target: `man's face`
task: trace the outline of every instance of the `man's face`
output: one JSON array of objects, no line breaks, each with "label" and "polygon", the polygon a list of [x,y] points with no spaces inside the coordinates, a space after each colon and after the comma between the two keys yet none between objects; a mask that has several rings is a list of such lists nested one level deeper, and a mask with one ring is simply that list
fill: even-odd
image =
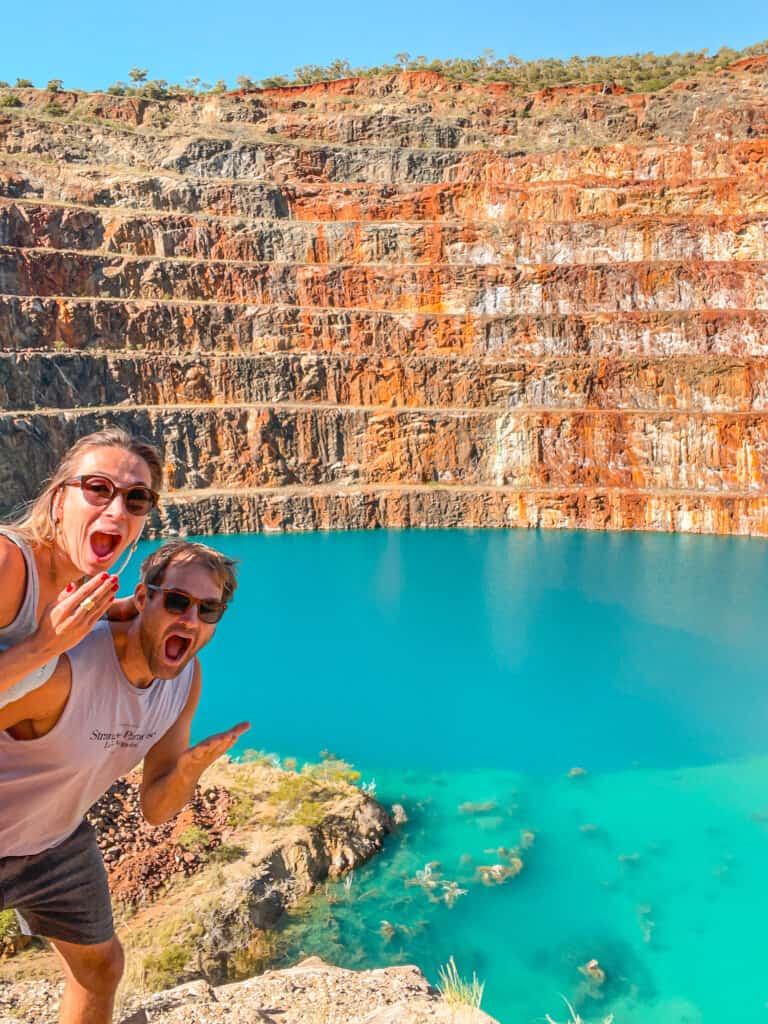
[{"label": "man's face", "polygon": [[[154,677],[168,679],[177,676],[194,656],[213,636],[217,625],[200,621],[198,604],[192,602],[183,613],[165,610],[163,591],[150,589],[139,583],[135,598],[140,611],[139,635],[142,651]],[[168,566],[164,578],[158,585],[163,590],[179,591],[199,600],[218,602],[222,600],[222,585],[211,571],[195,563],[178,559]]]}]

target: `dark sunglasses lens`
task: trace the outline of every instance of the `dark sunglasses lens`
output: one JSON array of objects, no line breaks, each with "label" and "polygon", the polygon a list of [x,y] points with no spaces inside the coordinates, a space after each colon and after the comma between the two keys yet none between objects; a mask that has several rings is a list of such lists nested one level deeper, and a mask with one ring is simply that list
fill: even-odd
[{"label": "dark sunglasses lens", "polygon": [[129,513],[133,515],[146,515],[154,505],[154,497],[152,493],[149,489],[142,487],[136,487],[130,489],[126,494],[126,507]]},{"label": "dark sunglasses lens", "polygon": [[86,500],[93,505],[105,505],[109,503],[114,494],[114,486],[110,480],[98,477],[86,477],[82,479],[81,486],[82,492]]},{"label": "dark sunglasses lens", "polygon": [[224,613],[226,605],[217,603],[200,602],[199,607],[199,616],[202,621],[208,624],[212,624],[218,622]]},{"label": "dark sunglasses lens", "polygon": [[189,597],[182,593],[174,591],[165,591],[163,595],[164,599],[164,606],[166,610],[174,614],[183,614],[189,607],[191,602]]}]

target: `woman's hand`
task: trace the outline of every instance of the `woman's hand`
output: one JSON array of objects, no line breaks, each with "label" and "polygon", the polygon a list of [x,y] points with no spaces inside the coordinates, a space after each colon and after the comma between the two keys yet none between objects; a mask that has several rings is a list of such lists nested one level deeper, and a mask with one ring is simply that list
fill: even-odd
[{"label": "woman's hand", "polygon": [[77,587],[72,583],[52,602],[44,609],[37,629],[32,639],[36,647],[52,658],[69,650],[82,640],[113,602],[119,585],[117,577],[104,573]]}]

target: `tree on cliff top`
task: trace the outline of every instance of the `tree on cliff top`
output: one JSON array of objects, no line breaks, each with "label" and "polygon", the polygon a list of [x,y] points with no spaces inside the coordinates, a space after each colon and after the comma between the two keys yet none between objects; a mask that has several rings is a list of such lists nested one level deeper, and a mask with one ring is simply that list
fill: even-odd
[{"label": "tree on cliff top", "polygon": [[414,57],[404,51],[394,55],[394,63],[370,67],[352,67],[347,59],[337,59],[326,65],[305,65],[295,68],[292,79],[282,76],[274,76],[259,82],[245,76],[239,78],[252,84],[247,87],[269,88],[278,85],[304,85],[350,77],[370,77],[407,70],[436,72],[453,81],[505,82],[521,94],[548,87],[565,85],[619,83],[628,91],[643,92],[654,91],[691,76],[724,67],[742,57],[768,54],[768,40],[739,51],[724,46],[711,56],[707,49],[663,55],[648,53],[605,57],[592,54],[585,58],[574,56],[566,60],[551,58],[525,61],[513,54],[498,58],[492,49],[487,49],[476,58],[429,59],[422,55]]}]

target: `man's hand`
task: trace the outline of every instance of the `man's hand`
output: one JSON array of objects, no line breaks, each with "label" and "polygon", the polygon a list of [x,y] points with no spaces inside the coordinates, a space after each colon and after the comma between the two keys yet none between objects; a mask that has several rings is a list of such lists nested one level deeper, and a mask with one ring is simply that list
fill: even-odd
[{"label": "man's hand", "polygon": [[236,741],[251,725],[247,722],[242,722],[226,731],[209,737],[194,746],[190,746],[190,735],[193,718],[201,693],[201,676],[199,664],[195,661],[192,683],[184,708],[174,724],[148,752],[145,757],[141,793],[141,805],[144,816],[150,824],[157,825],[166,822],[193,798],[198,779],[207,768],[233,746]]},{"label": "man's hand", "polygon": [[250,722],[241,722],[228,730],[211,736],[186,750],[179,758],[177,763],[179,771],[184,778],[197,780],[205,770],[232,747],[243,733],[250,728]]}]

